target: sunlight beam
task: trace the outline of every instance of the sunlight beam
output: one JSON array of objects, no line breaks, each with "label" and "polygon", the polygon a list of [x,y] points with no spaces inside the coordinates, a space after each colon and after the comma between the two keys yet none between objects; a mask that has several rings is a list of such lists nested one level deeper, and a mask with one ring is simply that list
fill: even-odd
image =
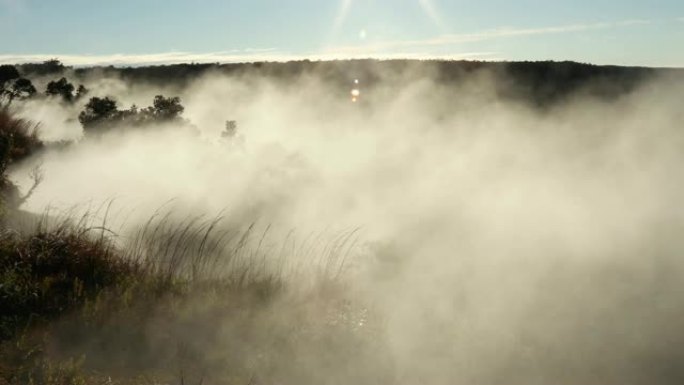
[{"label": "sunlight beam", "polygon": [[432,0],[419,0],[419,3],[425,13],[435,24],[439,28],[443,31],[446,29],[443,21],[439,13]]},{"label": "sunlight beam", "polygon": [[333,26],[333,34],[336,34],[344,23],[346,19],[350,9],[353,0],[342,0],[335,20]]}]

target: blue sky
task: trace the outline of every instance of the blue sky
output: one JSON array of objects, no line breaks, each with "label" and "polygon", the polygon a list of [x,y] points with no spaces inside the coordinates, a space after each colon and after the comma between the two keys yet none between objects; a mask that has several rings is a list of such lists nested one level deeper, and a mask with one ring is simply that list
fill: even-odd
[{"label": "blue sky", "polygon": [[21,61],[57,57],[70,64],[120,63],[125,64],[185,61],[230,61],[388,57],[477,59],[486,60],[572,60],[602,64],[665,66],[684,66],[684,1],[680,0],[506,0],[232,0],[129,0],[103,1],[81,0],[0,0],[0,61]]}]

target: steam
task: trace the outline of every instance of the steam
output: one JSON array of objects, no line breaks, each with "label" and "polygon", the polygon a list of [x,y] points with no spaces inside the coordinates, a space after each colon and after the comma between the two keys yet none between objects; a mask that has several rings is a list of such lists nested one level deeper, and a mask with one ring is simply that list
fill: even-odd
[{"label": "steam", "polygon": [[[333,85],[314,72],[285,85],[254,77],[204,76],[180,91],[187,117],[198,127],[199,136],[178,127],[112,132],[98,139],[84,138],[68,149],[42,154],[45,181],[26,208],[39,213],[47,206],[68,207],[111,199],[135,212],[140,222],[172,198],[189,214],[225,211],[234,223],[268,223],[285,235],[290,229],[302,234],[360,227],[363,240],[354,257],[361,271],[351,283],[381,316],[387,347],[383,353],[394,363],[396,383],[415,384],[540,383],[606,384],[645,383],[678,383],[684,378],[681,322],[684,313],[681,252],[684,248],[684,206],[680,204],[684,192],[682,112],[680,98],[684,83],[660,78],[616,100],[603,100],[579,92],[563,104],[541,111],[520,101],[499,99],[491,85],[498,79],[485,72],[458,87],[441,85],[421,66],[396,78],[383,78],[356,103],[349,102],[350,85]],[[80,137],[73,110],[44,102],[24,105],[24,115],[43,121],[43,136],[49,139],[71,139]],[[93,95],[112,95],[124,105],[147,105],[159,90],[114,79],[94,79],[87,85]],[[236,138],[220,138],[227,119],[239,122]],[[32,165],[15,172],[19,181]]]}]

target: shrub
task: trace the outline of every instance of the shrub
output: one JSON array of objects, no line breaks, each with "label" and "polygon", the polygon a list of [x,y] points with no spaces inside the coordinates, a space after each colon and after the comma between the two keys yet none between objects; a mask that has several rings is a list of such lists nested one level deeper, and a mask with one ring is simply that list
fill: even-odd
[{"label": "shrub", "polygon": [[15,66],[9,65],[0,65],[0,89],[4,86],[6,82],[16,79],[20,77],[20,73],[18,71]]},{"label": "shrub", "polygon": [[105,288],[113,286],[136,272],[135,266],[118,257],[106,238],[90,237],[87,231],[76,231],[66,225],[55,230],[49,231],[42,230],[28,237],[23,237],[7,232],[0,237],[0,306],[3,310],[0,320],[0,338],[5,339],[13,336],[33,322],[39,323],[43,320],[48,320],[84,303],[86,299],[91,298]]},{"label": "shrub", "polygon": [[5,204],[11,207],[17,207],[23,203],[32,193],[41,181],[42,176],[37,168],[34,175],[34,184],[26,195],[21,198],[17,186],[9,180],[7,173],[8,167],[29,157],[44,146],[42,142],[38,137],[38,125],[26,120],[17,118],[13,116],[7,107],[0,108],[0,195]]},{"label": "shrub", "polygon": [[152,106],[141,109],[134,105],[129,109],[119,110],[116,101],[108,97],[103,98],[95,97],[91,98],[86,105],[84,110],[79,115],[79,121],[86,131],[97,129],[109,129],[123,126],[134,127],[138,127],[176,121],[174,122],[186,123],[181,116],[184,110],[179,97],[165,97],[161,95],[157,95],[154,99]]},{"label": "shrub", "polygon": [[118,109],[116,101],[108,97],[103,98],[93,97],[86,105],[84,110],[80,113],[78,118],[84,129],[88,129],[109,123],[110,124],[115,120],[119,118],[121,113]]}]

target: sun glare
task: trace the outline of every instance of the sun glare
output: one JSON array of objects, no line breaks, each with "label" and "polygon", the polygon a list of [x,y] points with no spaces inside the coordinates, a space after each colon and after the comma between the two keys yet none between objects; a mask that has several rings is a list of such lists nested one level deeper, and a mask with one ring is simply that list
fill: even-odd
[{"label": "sun glare", "polygon": [[[445,29],[443,20],[442,19],[440,13],[432,0],[418,0],[418,2],[423,11],[432,21],[436,26],[443,30]],[[337,32],[345,23],[350,10],[353,4],[353,0],[342,0],[335,20],[333,26],[333,32]],[[359,38],[364,41],[367,37],[367,31],[364,29],[359,32]]]},{"label": "sun glare", "polygon": [[426,15],[441,29],[445,29],[444,24],[440,15],[432,0],[418,0]]},{"label": "sun glare", "polygon": [[351,6],[353,0],[342,0],[339,8],[338,13],[333,26],[334,32],[336,32],[345,22]]}]

